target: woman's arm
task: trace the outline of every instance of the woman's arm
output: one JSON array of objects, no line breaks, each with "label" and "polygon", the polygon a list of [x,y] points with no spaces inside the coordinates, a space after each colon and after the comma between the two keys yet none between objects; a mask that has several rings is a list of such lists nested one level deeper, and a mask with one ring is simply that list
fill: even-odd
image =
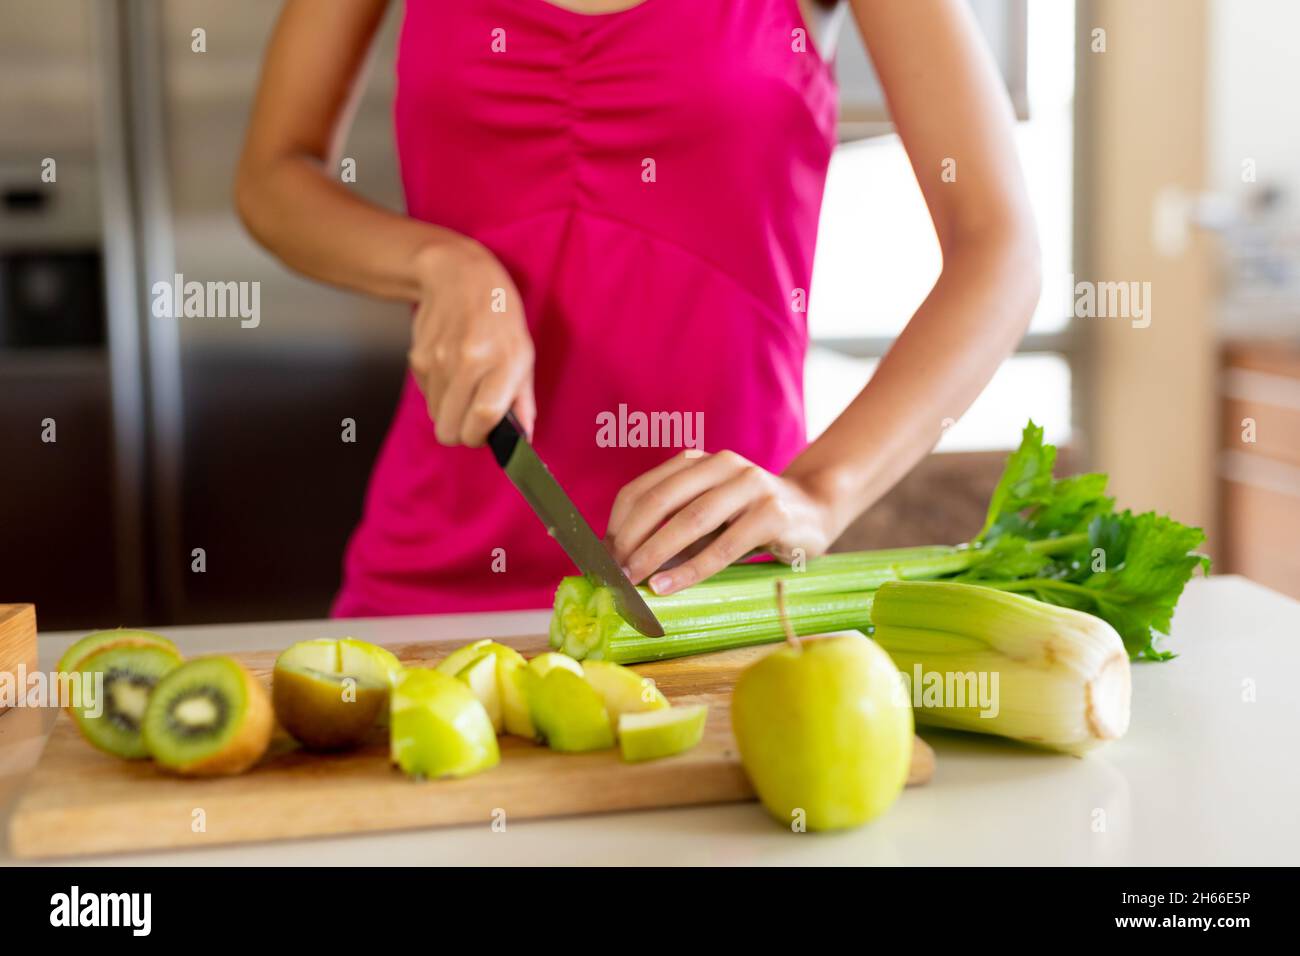
[{"label": "woman's arm", "polygon": [[[249,232],[288,266],[311,277],[360,292],[417,303],[409,359],[443,443],[479,444],[512,403],[526,429],[533,427],[532,349],[517,290],[503,267],[485,248],[462,234],[380,208],[355,195],[341,183],[332,166],[371,43],[389,0],[288,0],[270,41],[235,184],[236,207]],[[507,312],[494,314],[490,308],[494,289],[505,289]]]},{"label": "woman's arm", "polygon": [[[888,0],[852,0],[853,10],[935,227],[943,257],[943,269],[936,284],[880,364],[866,388],[824,433],[785,472],[818,487],[833,506],[836,535],[910,470],[941,438],[944,419],[957,420],[975,399],[1024,333],[1040,294],[1040,266],[1036,231],[1014,145],[1013,113],[994,62],[965,3],[958,0],[895,3]],[[956,180],[946,183],[941,176],[945,160],[955,160]]]},{"label": "woman's arm", "polygon": [[[608,532],[616,556],[637,582],[715,533],[718,537],[681,565],[653,576],[649,584],[659,593],[670,593],[706,577],[758,547],[788,561],[797,548],[809,556],[823,552],[846,527],[916,465],[941,437],[944,419],[960,417],[1024,333],[1040,292],[1038,246],[1013,140],[1013,116],[995,66],[963,0],[852,0],[852,7],[935,226],[943,256],[942,274],[863,390],[833,424],[777,477],[730,453],[673,459],[626,485],[615,501]],[[940,176],[946,159],[956,161],[956,181],[946,182]]]},{"label": "woman's arm", "polygon": [[415,258],[427,245],[452,238],[448,231],[387,211],[354,195],[330,168],[347,129],[351,103],[360,91],[364,62],[389,0],[346,0],[324,4],[302,0],[291,0],[285,7],[270,39],[235,184],[236,206],[252,235],[292,268],[314,278],[386,298],[414,301],[420,296]]}]

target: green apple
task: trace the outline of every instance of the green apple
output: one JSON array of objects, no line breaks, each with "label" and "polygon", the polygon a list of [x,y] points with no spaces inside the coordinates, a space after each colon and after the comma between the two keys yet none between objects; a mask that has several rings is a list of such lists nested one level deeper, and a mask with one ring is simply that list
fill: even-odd
[{"label": "green apple", "polygon": [[394,653],[383,647],[351,637],[346,637],[338,640],[341,672],[363,674],[378,680],[381,674],[386,677],[390,685],[402,668],[402,664]]},{"label": "green apple", "polygon": [[[476,663],[486,654],[492,655],[495,662],[496,693],[500,702],[501,721],[494,720],[499,732],[505,732],[527,738],[536,739],[536,732],[531,719],[527,695],[530,672],[526,672],[527,662],[519,652],[510,647],[484,638],[458,649],[437,665],[436,669],[454,676],[462,676],[469,666]],[[495,711],[484,701],[491,714]]]},{"label": "green apple", "polygon": [[504,732],[523,737],[536,739],[536,732],[531,719],[527,695],[527,662],[521,653],[510,647],[496,642],[488,642],[486,649],[495,657],[497,681],[503,720]]},{"label": "green apple", "polygon": [[467,776],[496,766],[500,758],[496,735],[487,711],[465,683],[436,669],[406,668],[397,678],[391,695],[390,712],[391,758],[396,765],[412,776],[427,778]]},{"label": "green apple", "polygon": [[280,654],[276,663],[302,670],[312,670],[320,673],[353,675],[380,683],[389,683],[402,666],[394,654],[385,648],[350,637],[338,639],[317,639],[298,642]]},{"label": "green apple", "polygon": [[504,730],[502,704],[498,674],[497,655],[489,650],[463,668],[456,676],[468,686],[486,710],[494,728],[495,733],[499,734]]},{"label": "green apple", "polygon": [[618,730],[620,715],[665,709],[671,705],[650,678],[644,678],[631,669],[615,663],[600,661],[588,661],[582,667],[584,679],[600,694],[605,706],[611,726]]},{"label": "green apple", "polygon": [[534,740],[538,736],[530,714],[529,694],[534,675],[523,656],[513,649],[497,644],[496,656],[497,674],[505,731],[510,734]]},{"label": "green apple", "polygon": [[859,826],[886,812],[901,792],[907,779],[913,738],[913,716],[906,695],[898,693],[901,677],[886,651],[860,634],[853,632],[789,643],[744,669],[733,691],[731,717],[742,763],[766,809],[779,821],[788,825],[801,812],[809,830],[826,830]]},{"label": "green apple", "polygon": [[618,720],[618,734],[622,756],[625,761],[633,762],[660,758],[680,753],[695,747],[702,738],[707,718],[707,705],[691,705],[689,706],[661,708],[642,712],[624,712]]},{"label": "green apple", "polygon": [[272,683],[272,701],[277,719],[288,732],[308,749],[326,751],[346,749],[363,744],[377,725],[386,722],[390,687],[402,665],[388,649],[352,638],[307,640],[293,645],[280,654],[274,665]]},{"label": "green apple", "polygon": [[565,654],[557,652],[547,652],[528,660],[528,666],[538,678],[545,678],[550,671],[556,668],[565,669],[580,677],[584,674],[583,666],[575,659]]},{"label": "green apple", "polygon": [[603,700],[597,691],[580,676],[563,666],[553,666],[537,681],[530,693],[531,715],[536,728],[551,749],[563,752],[579,752],[611,748],[615,742],[612,728]]},{"label": "green apple", "polygon": [[469,664],[477,659],[495,643],[489,639],[483,639],[458,648],[437,664],[435,669],[451,676],[456,676]]}]

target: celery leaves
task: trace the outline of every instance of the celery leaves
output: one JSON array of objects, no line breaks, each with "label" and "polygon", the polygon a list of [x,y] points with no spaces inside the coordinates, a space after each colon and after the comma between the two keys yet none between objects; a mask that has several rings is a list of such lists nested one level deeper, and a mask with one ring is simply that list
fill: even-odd
[{"label": "celery leaves", "polygon": [[1032,594],[1040,600],[1092,613],[1108,621],[1119,632],[1131,657],[1164,661],[1173,655],[1155,648],[1156,635],[1168,633],[1173,612],[1185,584],[1199,566],[1208,572],[1209,559],[1195,551],[1205,539],[1202,530],[1153,513],[1114,512],[1114,499],[1106,495],[1106,474],[1084,474],[1058,479],[1051,476],[1056,448],[1043,442],[1043,431],[1031,421],[1024,431],[1021,446],[1011,455],[991,500],[984,528],[971,545],[980,554],[971,567],[954,579]]},{"label": "celery leaves", "polygon": [[1003,473],[991,497],[985,523],[975,540],[977,544],[991,543],[1006,535],[1016,535],[1031,541],[1083,532],[1094,517],[1113,511],[1114,499],[1105,495],[1107,476],[1103,474],[1083,474],[1057,479],[1052,473],[1056,457],[1056,447],[1043,443],[1043,429],[1030,421],[1024,430],[1020,447],[1009,456]]},{"label": "celery leaves", "polygon": [[1195,551],[1205,539],[1201,529],[1187,526],[1152,512],[1136,515],[1127,510],[1095,519],[1090,530],[1091,557],[1081,582],[1096,606],[1095,613],[1109,621],[1121,635],[1131,656],[1165,660],[1172,655],[1154,648],[1154,634],[1167,634],[1175,607],[1185,585],[1198,567],[1208,573],[1209,559]]}]

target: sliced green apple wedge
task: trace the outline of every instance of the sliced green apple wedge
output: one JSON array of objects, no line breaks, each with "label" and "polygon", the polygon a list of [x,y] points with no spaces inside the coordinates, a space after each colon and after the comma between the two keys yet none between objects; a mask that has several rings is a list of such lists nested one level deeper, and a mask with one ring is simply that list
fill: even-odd
[{"label": "sliced green apple wedge", "polygon": [[584,674],[583,666],[575,659],[565,654],[557,652],[547,652],[528,660],[528,667],[535,673],[538,678],[545,678],[550,671],[557,668],[566,670],[580,677]]},{"label": "sliced green apple wedge", "polygon": [[533,671],[529,669],[523,656],[513,649],[502,645],[497,645],[495,652],[500,697],[504,728],[507,733],[534,740],[538,736],[530,714],[529,695],[531,686],[537,679]]},{"label": "sliced green apple wedge", "polygon": [[466,684],[438,670],[421,668],[407,668],[397,677],[391,697],[390,710],[391,757],[393,762],[407,774],[420,778],[462,777],[495,767],[500,758],[496,735],[487,711]]},{"label": "sliced green apple wedge", "polygon": [[620,717],[627,713],[638,713],[666,709],[671,705],[650,678],[644,678],[631,669],[615,663],[602,661],[589,661],[584,664],[582,670],[585,679],[602,697],[611,726],[617,730]]},{"label": "sliced green apple wedge", "polygon": [[675,755],[695,747],[702,739],[707,717],[707,705],[691,705],[624,714],[619,717],[618,730],[621,753],[624,761],[635,762]]},{"label": "sliced green apple wedge", "polygon": [[536,683],[530,695],[531,715],[537,730],[551,749],[563,752],[581,752],[614,747],[614,735],[604,703],[598,692],[580,676],[564,666],[553,666]]},{"label": "sliced green apple wedge", "polygon": [[436,665],[435,669],[450,676],[456,676],[468,665],[476,660],[495,643],[489,639],[483,639],[461,647],[455,650]]},{"label": "sliced green apple wedge", "polygon": [[502,703],[498,673],[498,656],[488,650],[457,673],[457,678],[467,684],[487,712],[495,733],[499,734],[504,730]]},{"label": "sliced green apple wedge", "polygon": [[[484,696],[489,693],[485,683],[479,686],[471,684],[493,717],[497,731],[534,739],[537,735],[531,718],[527,695],[533,673],[527,670],[527,661],[519,652],[510,647],[484,638],[456,650],[435,667],[439,671],[463,678],[471,665],[484,666],[478,663],[486,656],[492,656],[501,720],[496,719],[496,709]],[[485,676],[480,674],[479,679],[484,682]]]}]

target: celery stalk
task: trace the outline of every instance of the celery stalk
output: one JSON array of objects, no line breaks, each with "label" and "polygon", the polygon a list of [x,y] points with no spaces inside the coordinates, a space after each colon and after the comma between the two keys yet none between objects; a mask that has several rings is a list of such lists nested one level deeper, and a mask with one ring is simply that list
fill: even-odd
[{"label": "celery stalk", "polygon": [[[670,596],[658,596],[643,587],[640,592],[665,629],[665,637],[651,639],[638,633],[618,615],[610,591],[578,576],[564,578],[557,593],[550,629],[550,646],[575,658],[635,663],[778,641],[785,637],[775,600],[774,581],[783,581],[790,623],[798,636],[869,627],[871,594],[886,581],[939,579],[966,571],[981,563],[983,552],[968,546],[932,546],[919,548],[833,554],[811,560],[801,572],[779,563],[738,564],[699,584]],[[1026,547],[1032,552],[1046,554],[1075,548],[1086,541],[1085,535],[1034,542]]]},{"label": "celery stalk", "polygon": [[632,663],[782,640],[773,584],[782,581],[795,634],[869,627],[871,595],[888,581],[947,580],[1027,595],[1043,603],[1086,612],[1112,625],[1131,659],[1165,660],[1173,655],[1156,647],[1157,636],[1167,633],[1182,588],[1198,567],[1208,570],[1208,560],[1194,550],[1205,539],[1202,531],[1159,515],[1116,511],[1102,474],[1085,474],[1057,479],[1052,474],[1056,449],[1044,443],[1042,429],[1030,422],[993,492],[982,531],[969,543],[825,555],[798,569],[775,563],[734,565],[678,594],[659,597],[642,588],[642,595],[665,628],[664,638],[644,638],[619,618],[609,592],[578,576],[564,579],[557,593],[550,631],[551,645],[575,657]]}]

